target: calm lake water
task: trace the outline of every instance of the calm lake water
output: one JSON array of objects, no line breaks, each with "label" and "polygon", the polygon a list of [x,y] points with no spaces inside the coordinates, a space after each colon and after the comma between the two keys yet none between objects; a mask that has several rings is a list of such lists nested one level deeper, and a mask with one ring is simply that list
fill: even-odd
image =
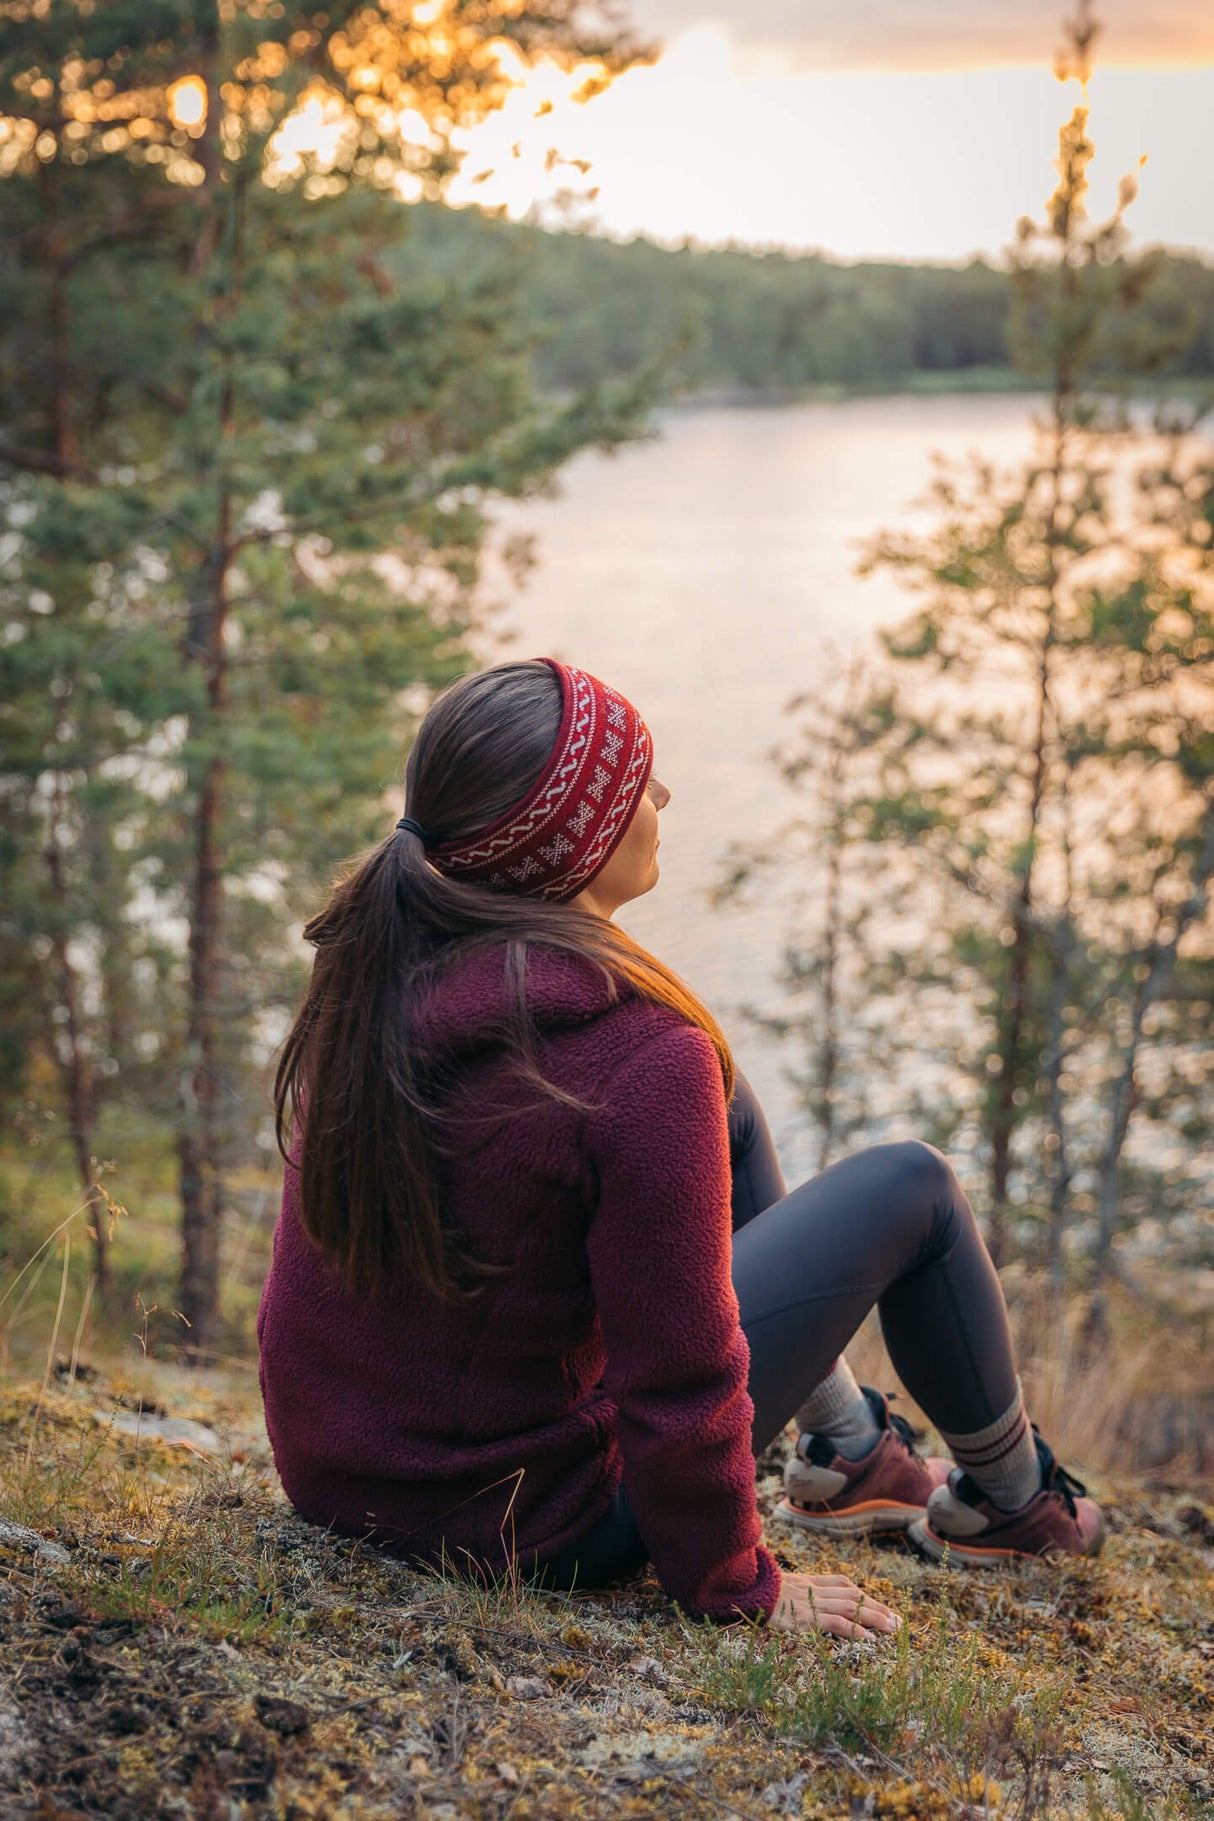
[{"label": "calm lake water", "polygon": [[793,879],[759,908],[711,910],[706,897],[731,842],[748,842],[774,831],[797,804],[765,755],[789,731],[784,705],[910,610],[910,601],[887,574],[861,580],[854,573],[860,545],[878,530],[923,522],[912,506],[929,484],[932,451],[960,459],[973,450],[1001,465],[1017,462],[1030,447],[1031,398],[980,396],[878,399],[767,408],[678,409],[662,416],[659,439],[612,456],[583,455],[566,470],[558,499],[511,508],[500,520],[510,531],[534,533],[538,563],[522,591],[508,591],[503,626],[515,636],[496,656],[551,654],[577,663],[622,689],[644,714],[655,736],[656,771],[674,794],[662,817],[661,882],[650,896],[624,908],[618,920],[696,988],[719,1016],[767,1110],[789,1176],[805,1175],[809,1155],[785,1069],[794,1059],[745,1024],[741,1005],[779,1006],[777,974]]}]

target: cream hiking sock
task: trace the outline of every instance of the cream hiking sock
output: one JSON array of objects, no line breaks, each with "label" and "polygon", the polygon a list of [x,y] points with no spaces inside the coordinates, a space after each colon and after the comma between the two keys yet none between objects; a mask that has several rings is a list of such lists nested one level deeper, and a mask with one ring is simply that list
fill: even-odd
[{"label": "cream hiking sock", "polygon": [[841,1455],[850,1460],[858,1460],[870,1451],[881,1433],[880,1425],[868,1400],[856,1380],[845,1358],[840,1356],[825,1379],[819,1384],[797,1411],[795,1419],[801,1432],[810,1432],[827,1436]]},{"label": "cream hiking sock", "polygon": [[940,1430],[954,1458],[990,1501],[1001,1511],[1012,1512],[1021,1509],[1041,1490],[1041,1469],[1034,1436],[1024,1405],[1020,1384],[1018,1379],[1015,1400],[1004,1414],[982,1430],[961,1436]]}]

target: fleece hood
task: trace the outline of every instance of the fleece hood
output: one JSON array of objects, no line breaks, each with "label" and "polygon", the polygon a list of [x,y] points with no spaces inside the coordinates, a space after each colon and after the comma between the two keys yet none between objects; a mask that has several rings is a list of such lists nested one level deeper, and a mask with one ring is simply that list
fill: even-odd
[{"label": "fleece hood", "polygon": [[[456,958],[430,988],[416,1011],[415,1034],[418,1045],[432,1061],[445,1061],[496,1048],[505,1042],[511,1030],[513,991],[507,989],[505,944],[498,944]],[[638,996],[629,982],[608,975],[586,958],[537,942],[527,949],[526,1003],[537,1029],[545,1034],[586,1025],[608,1013],[624,999]]]}]

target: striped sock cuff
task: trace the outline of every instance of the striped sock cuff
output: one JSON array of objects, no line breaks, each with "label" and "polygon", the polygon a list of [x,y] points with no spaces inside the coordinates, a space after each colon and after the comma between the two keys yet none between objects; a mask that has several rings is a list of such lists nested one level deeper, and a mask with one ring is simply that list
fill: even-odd
[{"label": "striped sock cuff", "polygon": [[996,1421],[979,1431],[959,1435],[943,1432],[953,1457],[991,1502],[1004,1511],[1020,1510],[1040,1490],[1041,1476],[1035,1440],[1025,1408],[1020,1383],[1017,1379],[1016,1396],[1012,1404]]},{"label": "striped sock cuff", "polygon": [[950,1443],[955,1459],[967,1467],[992,1467],[1019,1444],[1029,1427],[1027,1416],[1022,1404],[1018,1404],[1001,1422],[998,1431],[989,1442],[978,1444],[971,1438],[959,1438]]},{"label": "striped sock cuff", "polygon": [[830,1371],[795,1413],[799,1431],[826,1435],[834,1442],[838,1452],[851,1459],[861,1459],[871,1448],[881,1433],[879,1424],[846,1359],[841,1356]]}]

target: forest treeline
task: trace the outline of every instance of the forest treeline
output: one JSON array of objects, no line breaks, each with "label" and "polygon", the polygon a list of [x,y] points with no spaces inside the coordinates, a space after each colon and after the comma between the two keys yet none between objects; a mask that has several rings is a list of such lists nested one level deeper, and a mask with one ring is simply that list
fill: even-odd
[{"label": "forest treeline", "polygon": [[[420,204],[410,211],[410,235],[392,255],[400,270],[463,278],[513,270],[519,285],[520,318],[534,344],[536,378],[547,388],[572,389],[662,363],[676,392],[794,391],[837,387],[860,390],[1029,384],[1014,363],[1013,285],[1008,273],[978,258],[960,267],[872,262],[844,264],[816,254],[661,246],[641,238],[624,244],[583,233],[553,232],[479,211]],[[1105,355],[1109,375],[1138,372],[1145,343],[1159,350],[1155,376],[1178,381],[1214,377],[1214,267],[1192,256],[1150,254],[1151,282],[1125,323],[1127,356]]]},{"label": "forest treeline", "polygon": [[[578,0],[489,0],[455,62],[439,15],[416,31],[399,8],[314,14],[304,0],[235,8],[193,0],[147,0],[66,0],[50,9],[0,9],[0,1112],[20,1172],[0,1179],[0,1267],[18,1257],[22,1209],[44,1195],[68,1284],[72,1205],[85,1216],[80,1307],[127,1308],[146,1279],[111,1250],[106,1163],[142,1161],[176,1192],[181,1267],[166,1324],[196,1365],[241,1345],[225,1243],[241,1181],[281,1169],[266,1084],[307,973],[301,934],[345,858],[392,829],[413,731],[435,692],[476,663],[498,502],[536,496],[575,455],[642,435],[670,393],[1006,382],[1039,390],[1041,437],[1022,470],[943,476],[921,541],[878,537],[868,561],[892,567],[918,599],[861,679],[818,691],[786,771],[807,789],[801,829],[825,895],[790,939],[782,1035],[799,1044],[806,1116],[827,1155],[882,1131],[892,1115],[869,1085],[913,1066],[941,1142],[983,1161],[992,1244],[1109,1279],[1126,1236],[1178,1235],[1187,1260],[1208,1257],[1214,1000],[1214,461],[1200,397],[1171,396],[1149,429],[1116,393],[1214,375],[1214,271],[1192,260],[1133,256],[1122,222],[1086,219],[1087,109],[1078,105],[1059,137],[1059,190],[1002,273],[614,244],[436,207],[453,160],[402,138],[401,93],[439,128],[501,102],[491,44],[615,73],[641,53],[628,37],[585,39]],[[329,111],[334,137],[287,156],[277,128],[310,102]],[[927,945],[875,917],[874,880],[895,881]],[[401,206],[401,174],[424,179],[431,202]]]}]

